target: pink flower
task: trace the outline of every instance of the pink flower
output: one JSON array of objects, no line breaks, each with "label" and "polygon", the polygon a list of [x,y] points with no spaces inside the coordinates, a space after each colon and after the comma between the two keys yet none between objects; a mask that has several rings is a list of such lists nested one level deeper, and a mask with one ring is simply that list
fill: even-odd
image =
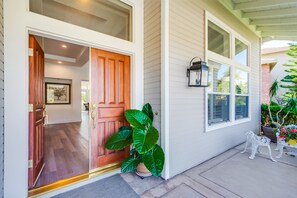
[{"label": "pink flower", "polygon": [[285,132],[286,131],[284,127],[283,129],[282,127],[281,132]]},{"label": "pink flower", "polygon": [[296,129],[294,128],[290,130],[292,131],[290,132],[295,133],[296,131]]},{"label": "pink flower", "polygon": [[285,137],[283,136],[279,136],[280,139],[283,139]]}]

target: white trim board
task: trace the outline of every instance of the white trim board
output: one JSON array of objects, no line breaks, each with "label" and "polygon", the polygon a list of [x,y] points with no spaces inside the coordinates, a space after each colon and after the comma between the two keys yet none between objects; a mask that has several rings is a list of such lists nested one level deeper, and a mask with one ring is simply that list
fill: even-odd
[{"label": "white trim board", "polygon": [[125,0],[125,2],[131,3],[133,9],[133,42],[123,40],[60,21],[36,14],[28,11],[29,0],[22,1],[14,0],[4,0],[4,37],[5,80],[5,99],[4,103],[5,109],[4,115],[5,133],[4,174],[4,197],[22,198],[27,197],[28,189],[28,81],[28,34],[33,33],[48,37],[67,41],[83,45],[125,54],[131,56],[131,63],[132,73],[131,80],[132,84],[131,95],[131,108],[141,108],[144,100],[143,87],[143,57],[143,0]]}]

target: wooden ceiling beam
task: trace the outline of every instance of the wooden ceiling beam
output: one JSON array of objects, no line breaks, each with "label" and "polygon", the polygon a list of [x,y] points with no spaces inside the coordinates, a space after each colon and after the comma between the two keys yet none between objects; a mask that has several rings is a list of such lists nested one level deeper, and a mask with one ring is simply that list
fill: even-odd
[{"label": "wooden ceiling beam", "polygon": [[293,17],[289,18],[279,18],[263,19],[256,19],[251,21],[250,24],[251,25],[263,26],[276,25],[290,25],[297,24],[297,17]]},{"label": "wooden ceiling beam", "polygon": [[288,17],[292,17],[297,16],[297,7],[291,7],[293,8],[281,9],[275,10],[277,9],[275,9],[263,11],[250,12],[246,12],[242,14],[242,17],[245,18],[257,19],[258,18],[267,18]]},{"label": "wooden ceiling beam", "polygon": [[290,4],[297,4],[296,0],[269,0],[271,1],[263,0],[259,0],[255,1],[252,1],[240,3],[238,3],[234,5],[234,10],[242,10],[258,8],[269,7],[285,5]]},{"label": "wooden ceiling beam", "polygon": [[267,26],[257,26],[257,30],[260,31],[286,31],[284,32],[293,31],[297,31],[297,26],[293,25],[283,25],[279,24],[281,25]]}]

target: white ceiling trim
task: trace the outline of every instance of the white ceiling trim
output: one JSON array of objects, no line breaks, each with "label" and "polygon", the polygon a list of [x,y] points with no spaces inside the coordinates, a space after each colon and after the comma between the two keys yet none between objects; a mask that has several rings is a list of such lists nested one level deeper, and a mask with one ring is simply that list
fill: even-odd
[{"label": "white ceiling trim", "polygon": [[46,54],[44,55],[46,60],[47,59],[62,61],[72,63],[76,63],[76,59],[74,58],[72,58],[61,56],[50,54]]},{"label": "white ceiling trim", "polygon": [[225,7],[244,24],[248,27],[260,37],[265,41],[273,39],[288,40],[297,40],[297,0],[256,0],[247,2],[237,3],[232,0],[217,0]]}]

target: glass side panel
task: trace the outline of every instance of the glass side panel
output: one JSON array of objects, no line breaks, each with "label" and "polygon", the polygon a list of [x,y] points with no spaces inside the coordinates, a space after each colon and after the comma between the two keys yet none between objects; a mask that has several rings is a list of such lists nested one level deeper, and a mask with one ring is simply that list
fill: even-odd
[{"label": "glass side panel", "polygon": [[236,69],[235,74],[235,90],[236,94],[248,94],[248,72],[242,71],[244,70]]},{"label": "glass side panel", "polygon": [[229,111],[229,107],[230,99],[229,101],[230,96],[228,95],[209,94],[208,97],[208,124],[210,125],[218,123],[230,121],[229,117],[230,112]]},{"label": "glass side panel", "polygon": [[243,65],[248,65],[248,46],[239,40],[237,39],[235,39],[235,60],[239,63]]},{"label": "glass side panel", "polygon": [[235,96],[235,117],[236,121],[238,119],[247,118],[248,116],[248,101],[249,97],[247,96]]},{"label": "glass side panel", "polygon": [[208,50],[209,50],[216,53],[226,57],[230,58],[230,37],[229,33],[225,31],[221,28],[210,21],[208,21]]},{"label": "glass side panel", "polygon": [[131,35],[132,7],[124,3],[119,0],[75,0],[77,1],[69,0],[30,0],[30,11],[49,17],[72,24],[79,26],[102,33],[126,40],[131,41],[132,36]]},{"label": "glass side panel", "polygon": [[228,65],[222,64],[209,60],[208,62],[210,69],[209,76],[210,88],[209,90],[213,92],[228,93],[230,93],[230,68]]}]

